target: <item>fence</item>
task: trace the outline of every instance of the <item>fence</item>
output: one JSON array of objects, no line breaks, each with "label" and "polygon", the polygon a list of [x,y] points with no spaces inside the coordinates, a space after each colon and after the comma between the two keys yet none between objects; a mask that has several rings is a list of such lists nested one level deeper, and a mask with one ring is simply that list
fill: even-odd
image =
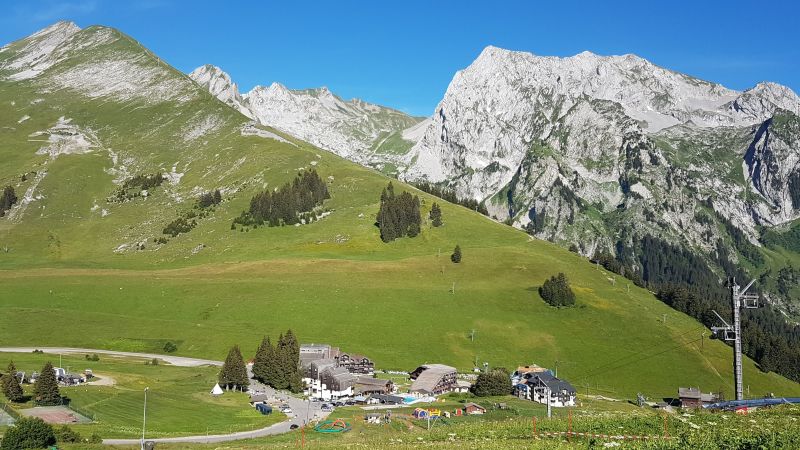
[{"label": "fence", "polygon": [[572,430],[572,412],[570,409],[568,417],[568,431],[557,431],[539,432],[537,429],[537,419],[534,415],[532,422],[533,438],[566,437],[569,441],[572,437],[585,438],[591,438],[617,440],[667,440],[671,439],[668,432],[668,421],[667,416],[663,416],[664,422],[663,435],[616,434],[610,434],[586,432],[577,432]]}]

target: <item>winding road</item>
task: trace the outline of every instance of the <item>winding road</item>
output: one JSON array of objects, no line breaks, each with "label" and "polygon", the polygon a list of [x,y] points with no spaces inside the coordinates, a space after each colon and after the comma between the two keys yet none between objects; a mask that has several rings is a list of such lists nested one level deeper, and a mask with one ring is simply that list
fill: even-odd
[{"label": "winding road", "polygon": [[[145,439],[159,443],[216,443],[256,438],[285,433],[291,431],[291,425],[303,426],[308,421],[325,418],[328,414],[320,410],[320,404],[296,398],[286,393],[277,391],[252,379],[250,389],[273,397],[286,403],[291,407],[293,414],[286,421],[263,428],[254,430],[218,435],[208,435]],[[209,366],[222,366],[223,362],[211,360],[167,355],[65,347],[0,347],[0,353],[30,353],[37,350],[50,354],[82,354],[93,353],[130,358],[152,359],[156,358],[176,366],[188,367]],[[140,445],[140,439],[104,439],[102,443],[110,445]]]}]

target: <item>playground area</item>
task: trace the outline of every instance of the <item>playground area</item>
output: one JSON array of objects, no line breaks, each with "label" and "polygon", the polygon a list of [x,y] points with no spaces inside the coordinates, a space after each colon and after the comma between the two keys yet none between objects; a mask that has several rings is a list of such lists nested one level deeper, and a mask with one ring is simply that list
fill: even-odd
[{"label": "playground area", "polygon": [[17,410],[21,415],[29,417],[36,417],[40,418],[46,422],[52,424],[87,424],[92,422],[92,420],[64,406],[49,406],[47,407],[37,407]]}]

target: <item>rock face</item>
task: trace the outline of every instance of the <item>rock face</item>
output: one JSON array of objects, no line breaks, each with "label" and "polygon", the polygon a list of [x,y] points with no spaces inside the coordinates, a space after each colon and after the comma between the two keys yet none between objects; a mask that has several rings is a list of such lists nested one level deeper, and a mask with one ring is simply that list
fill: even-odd
[{"label": "rock face", "polygon": [[[613,251],[619,241],[632,241],[648,232],[710,251],[723,238],[716,223],[718,215],[742,230],[755,243],[757,225],[773,226],[800,217],[800,175],[798,171],[800,98],[787,87],[765,82],[743,92],[664,69],[633,55],[603,57],[586,52],[567,58],[543,57],[488,46],[470,66],[455,75],[422,137],[405,158],[408,167],[400,177],[409,180],[423,179],[452,186],[460,195],[485,201],[491,213],[550,240],[578,245],[585,255],[600,248]],[[707,215],[712,221],[695,219]]]},{"label": "rock face", "polygon": [[229,75],[217,67],[206,64],[192,72],[189,76],[219,99],[262,124],[274,127],[351,160],[390,171],[415,142],[413,133],[402,133],[407,129],[415,126],[422,120],[393,109],[369,103],[356,99],[345,101],[325,88],[298,90],[291,90],[278,83],[274,83],[267,87],[258,86],[241,96]]}]

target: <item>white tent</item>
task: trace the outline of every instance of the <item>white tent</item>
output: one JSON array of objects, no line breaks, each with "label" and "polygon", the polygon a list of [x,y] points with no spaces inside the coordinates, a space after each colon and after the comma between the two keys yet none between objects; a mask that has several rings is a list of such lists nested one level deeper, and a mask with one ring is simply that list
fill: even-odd
[{"label": "white tent", "polygon": [[211,395],[217,396],[223,394],[223,391],[219,384],[217,383],[211,391]]}]

